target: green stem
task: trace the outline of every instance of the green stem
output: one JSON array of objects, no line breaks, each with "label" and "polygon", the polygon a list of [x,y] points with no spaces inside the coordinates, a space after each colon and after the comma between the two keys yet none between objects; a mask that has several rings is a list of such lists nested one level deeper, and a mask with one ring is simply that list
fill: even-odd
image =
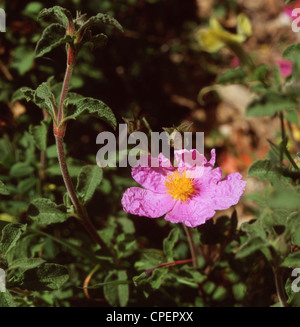
[{"label": "green stem", "polygon": [[196,269],[198,269],[199,268],[197,258],[196,249],[193,238],[192,231],[187,226],[183,224],[184,229],[187,237],[191,254],[193,260],[193,264]]},{"label": "green stem", "polygon": [[296,170],[299,170],[299,168],[293,159],[291,155],[286,147],[286,143],[285,145],[286,139],[286,134],[284,124],[284,117],[282,112],[279,113],[279,114],[281,126],[282,144],[284,145],[284,151],[281,150],[280,153],[280,160],[282,165],[283,158],[283,154],[285,154],[292,165]]},{"label": "green stem", "polygon": [[182,260],[166,263],[159,265],[147,270],[147,271],[144,272],[145,274],[150,275],[155,269],[159,268],[163,268],[175,265],[187,263],[195,261],[192,259],[184,259],[186,260]]}]

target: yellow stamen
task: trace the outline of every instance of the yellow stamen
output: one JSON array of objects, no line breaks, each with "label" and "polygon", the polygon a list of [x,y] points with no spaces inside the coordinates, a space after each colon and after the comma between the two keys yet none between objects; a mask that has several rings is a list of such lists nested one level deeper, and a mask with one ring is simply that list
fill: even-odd
[{"label": "yellow stamen", "polygon": [[166,192],[171,195],[172,199],[179,200],[183,202],[187,200],[193,195],[195,191],[194,180],[193,178],[189,178],[187,173],[184,170],[183,172],[175,171],[167,176],[164,184],[166,188]]}]

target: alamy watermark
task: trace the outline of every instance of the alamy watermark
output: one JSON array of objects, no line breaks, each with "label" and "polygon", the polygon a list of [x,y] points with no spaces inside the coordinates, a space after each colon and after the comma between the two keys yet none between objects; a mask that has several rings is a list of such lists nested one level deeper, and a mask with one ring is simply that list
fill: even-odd
[{"label": "alamy watermark", "polygon": [[296,8],[294,9],[293,9],[292,13],[292,17],[296,17],[297,18],[293,19],[291,27],[292,27],[293,32],[295,32],[295,33],[300,31],[300,26],[297,25],[300,23],[300,8]]},{"label": "alamy watermark", "polygon": [[5,9],[0,8],[0,32],[6,32],[6,14],[4,10]]},{"label": "alamy watermark", "polygon": [[300,268],[297,268],[293,269],[292,273],[292,277],[298,277],[294,279],[291,285],[292,291],[296,293],[298,293],[300,290]]},{"label": "alamy watermark", "polygon": [[[151,132],[150,139],[150,148],[149,145],[149,136],[145,133],[136,131],[128,135],[127,124],[119,124],[119,141],[117,142],[116,136],[110,132],[105,132],[99,133],[96,140],[96,144],[103,145],[97,153],[96,158],[97,163],[101,168],[110,167],[116,167],[118,162],[118,167],[125,167],[129,166],[134,167],[138,164],[144,167],[169,167],[169,161],[158,156],[161,152],[165,158],[170,159],[172,146],[176,150],[182,152],[184,164],[190,167],[203,167],[204,157],[204,132],[195,132],[195,145],[193,148],[193,132],[188,132],[180,133],[176,131],[170,135],[168,132]],[[174,162],[174,166],[177,167],[181,165],[183,161]],[[128,145],[136,145],[132,148],[128,150]],[[151,157],[147,156],[151,147]],[[117,143],[119,148],[117,153]],[[194,150],[192,151],[184,151],[186,150]]]},{"label": "alamy watermark", "polygon": [[4,270],[2,269],[0,269],[0,292],[6,292],[6,275]]}]

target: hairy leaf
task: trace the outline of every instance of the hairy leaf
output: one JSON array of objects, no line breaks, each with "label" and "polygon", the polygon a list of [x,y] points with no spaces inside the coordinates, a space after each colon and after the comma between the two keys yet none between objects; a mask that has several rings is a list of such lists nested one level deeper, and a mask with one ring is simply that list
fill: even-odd
[{"label": "hairy leaf", "polygon": [[83,98],[76,101],[74,101],[72,105],[69,106],[71,107],[75,107],[74,113],[71,115],[65,118],[64,121],[70,120],[71,119],[75,119],[79,116],[87,113],[103,120],[113,127],[115,129],[117,124],[116,119],[112,111],[106,104],[99,100],[92,98]]},{"label": "hairy leaf", "polygon": [[2,236],[0,244],[0,250],[2,254],[3,257],[7,257],[6,256],[11,249],[14,248],[21,236],[25,231],[26,230],[26,226],[27,225],[10,223],[3,228],[2,232]]},{"label": "hairy leaf", "polygon": [[97,187],[101,182],[103,175],[102,168],[99,167],[95,165],[94,166],[90,165],[86,166],[84,166],[81,170],[77,180],[77,185],[76,189],[79,196],[82,200],[85,203],[91,199]]},{"label": "hairy leaf", "polygon": [[122,32],[123,32],[123,28],[122,27],[117,20],[110,16],[106,14],[99,13],[95,16],[90,17],[90,18],[82,25],[78,31],[78,34],[87,28],[92,26],[93,25],[101,24],[106,25],[111,25],[113,26]]},{"label": "hairy leaf", "polygon": [[59,6],[55,6],[51,8],[46,8],[41,11],[38,16],[38,20],[46,18],[53,18],[59,22],[65,27],[67,27],[69,21],[72,21],[72,16],[69,10],[66,9]]},{"label": "hairy leaf", "polygon": [[249,105],[247,109],[247,116],[254,116],[258,117],[267,116],[272,116],[276,113],[288,109],[292,109],[297,106],[297,102],[288,95],[281,94],[277,92],[270,91],[266,93],[261,97],[252,101]]},{"label": "hairy leaf", "polygon": [[66,34],[66,30],[65,29],[62,25],[55,23],[50,25],[44,30],[42,35],[36,46],[36,57],[40,57],[51,51],[55,48],[63,44],[65,44],[72,41],[72,37],[71,36]]},{"label": "hairy leaf", "polygon": [[51,224],[56,223],[60,223],[66,221],[69,216],[71,215],[64,211],[64,206],[59,206],[50,200],[45,198],[39,198],[34,200],[33,200],[30,205],[28,210],[28,214],[30,218],[38,222],[38,224],[45,226]]},{"label": "hairy leaf", "polygon": [[44,263],[33,269],[26,270],[23,275],[18,276],[14,281],[13,279],[14,284],[22,289],[26,289],[32,291],[50,290],[54,290],[58,289],[68,280],[69,276],[68,272],[66,268],[60,265],[52,263]]}]

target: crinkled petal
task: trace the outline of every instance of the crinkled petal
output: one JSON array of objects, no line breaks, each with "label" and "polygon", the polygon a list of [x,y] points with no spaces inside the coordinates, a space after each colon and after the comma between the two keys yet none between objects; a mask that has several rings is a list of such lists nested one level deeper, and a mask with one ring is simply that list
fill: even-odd
[{"label": "crinkled petal", "polygon": [[[170,161],[170,160],[165,157],[160,152],[159,158],[153,158],[150,156],[143,156],[138,162],[138,166],[132,168],[132,176],[136,182],[145,188],[158,193],[165,193],[165,188],[164,184],[167,174],[174,170]],[[151,163],[155,162],[157,167],[151,167]],[[148,161],[148,167],[144,164],[142,164],[142,160],[144,163]]]},{"label": "crinkled petal", "polygon": [[169,195],[167,194],[162,195],[148,190],[137,187],[131,187],[126,190],[122,198],[122,203],[124,211],[135,215],[144,216],[152,218],[157,218],[162,216],[172,209],[175,203]]},{"label": "crinkled petal", "polygon": [[200,199],[195,198],[184,202],[177,201],[174,207],[165,217],[165,219],[173,223],[183,223],[189,227],[195,227],[205,223],[205,221],[213,217],[215,212],[211,206],[203,201],[198,200]]},{"label": "crinkled petal", "polygon": [[213,206],[215,210],[223,210],[227,209],[233,205],[236,205],[239,201],[243,193],[244,193],[247,182],[242,180],[241,181],[242,175],[238,173],[234,173],[229,175],[224,179],[219,182],[216,186],[215,191],[213,202]]},{"label": "crinkled petal", "polygon": [[196,149],[190,150],[183,149],[181,150],[176,150],[174,154],[177,165],[179,171],[184,170],[188,171],[190,179],[191,178],[198,178],[202,176],[204,171],[204,155],[200,154]]},{"label": "crinkled petal", "polygon": [[216,154],[215,149],[212,149],[211,152],[211,157],[210,161],[206,161],[208,160],[204,157],[204,166],[207,167],[213,168],[214,167],[216,158]]}]

